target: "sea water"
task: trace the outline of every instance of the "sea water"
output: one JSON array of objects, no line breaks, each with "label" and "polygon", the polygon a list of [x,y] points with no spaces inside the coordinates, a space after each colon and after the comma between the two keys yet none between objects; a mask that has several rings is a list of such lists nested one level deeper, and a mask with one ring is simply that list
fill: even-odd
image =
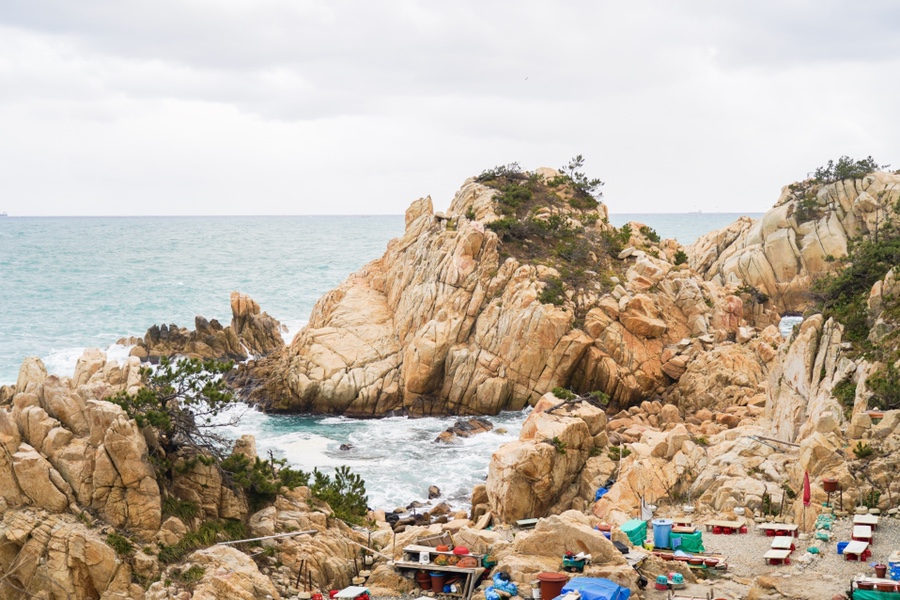
[{"label": "sea water", "polygon": [[[382,255],[389,240],[403,234],[404,216],[217,217],[154,217],[0,218],[0,384],[14,384],[23,359],[29,355],[41,358],[51,374],[72,375],[76,361],[86,347],[104,348],[111,358],[124,359],[130,348],[114,345],[119,338],[142,336],[151,325],[173,323],[193,329],[196,314],[228,324],[231,318],[229,295],[234,290],[250,295],[263,309],[288,327],[287,343],[307,320],[316,300],[366,263]],[[227,432],[233,437],[246,433],[255,434],[261,456],[271,452],[306,470],[347,464],[365,479],[372,507],[390,508],[426,498],[428,486],[437,485],[456,505],[464,505],[473,485],[483,481],[491,453],[503,443],[517,438],[527,411],[507,413],[492,418],[494,431],[450,444],[433,443],[437,435],[455,422],[455,418],[356,420],[331,417],[266,415],[244,407],[240,424]],[[635,214],[609,216],[615,226],[634,220],[652,226],[659,234],[687,244],[703,233],[728,225],[741,215],[720,213],[683,215]]]}]

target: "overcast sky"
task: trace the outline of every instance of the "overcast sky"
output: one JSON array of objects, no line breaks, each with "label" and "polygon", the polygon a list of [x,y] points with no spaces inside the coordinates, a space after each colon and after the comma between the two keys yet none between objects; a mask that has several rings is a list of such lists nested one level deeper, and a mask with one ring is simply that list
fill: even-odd
[{"label": "overcast sky", "polygon": [[900,165],[900,1],[685,0],[574,1],[253,0],[1,0],[0,5],[0,210],[14,215],[399,214],[416,198],[431,194],[437,210],[445,209],[463,181],[487,168],[517,160],[524,169],[565,164],[573,155],[584,154],[586,174],[606,181],[604,200],[612,212],[759,212],[773,205],[782,187],[841,154]]}]

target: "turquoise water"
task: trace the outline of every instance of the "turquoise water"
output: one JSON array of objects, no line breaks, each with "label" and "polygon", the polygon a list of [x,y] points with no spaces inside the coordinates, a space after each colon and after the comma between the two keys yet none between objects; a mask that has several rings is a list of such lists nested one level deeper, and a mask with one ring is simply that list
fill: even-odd
[{"label": "turquoise water", "polygon": [[[236,290],[251,295],[264,310],[290,328],[287,340],[306,322],[316,300],[370,260],[382,255],[389,240],[402,234],[405,220],[399,216],[319,217],[166,217],[0,218],[0,384],[14,383],[23,358],[39,356],[53,374],[70,375],[84,347],[106,348],[111,357],[124,357],[129,349],[113,345],[119,338],[143,335],[152,324],[173,323],[192,328],[196,314],[230,323],[229,293]],[[386,508],[424,499],[429,485],[436,484],[457,504],[464,504],[472,486],[484,479],[491,453],[502,443],[517,438],[525,413],[508,413],[492,419],[499,430],[446,447],[431,441],[456,419],[390,419],[371,421],[302,416],[270,416],[249,410],[231,434],[256,434],[261,452],[270,450],[305,469],[349,464],[366,479],[372,507]],[[653,215],[610,215],[616,226],[634,219],[649,225],[664,237],[674,237],[686,245],[701,234],[734,222],[737,214]],[[340,444],[352,444],[352,450],[340,451]]]},{"label": "turquoise water", "polygon": [[142,336],[152,324],[173,323],[192,328],[196,314],[230,323],[230,293],[236,290],[250,295],[266,311],[295,332],[307,319],[316,300],[367,262],[382,255],[389,240],[403,233],[402,216],[376,216],[368,217],[270,217],[0,218],[0,383],[14,383],[23,357],[40,356],[52,371],[67,375],[84,346],[106,347],[125,336]]}]

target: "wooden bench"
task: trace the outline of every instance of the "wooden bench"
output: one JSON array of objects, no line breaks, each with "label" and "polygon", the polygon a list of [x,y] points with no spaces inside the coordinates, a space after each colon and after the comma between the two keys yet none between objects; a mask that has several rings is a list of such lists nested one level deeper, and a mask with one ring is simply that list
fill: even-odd
[{"label": "wooden bench", "polygon": [[877,529],[877,526],[879,522],[879,515],[864,514],[862,515],[854,515],[853,520],[853,525],[859,525],[870,526],[873,530]]},{"label": "wooden bench", "polygon": [[860,541],[851,541],[844,549],[843,553],[846,560],[852,560],[865,561],[871,556],[871,552],[868,548],[868,542]]},{"label": "wooden bench", "polygon": [[873,535],[871,526],[866,525],[854,525],[852,530],[851,539],[855,541],[862,541],[871,543]]},{"label": "wooden bench", "polygon": [[797,524],[775,523],[764,523],[759,525],[758,524],[758,529],[766,535],[770,537],[790,535],[796,538],[799,534],[799,527]]},{"label": "wooden bench", "polygon": [[763,558],[768,565],[790,564],[790,557],[791,551],[786,549],[771,549],[765,553]]},{"label": "wooden bench", "polygon": [[792,551],[795,550],[794,539],[792,536],[778,536],[773,539],[771,546],[771,549],[784,550],[788,550]]}]

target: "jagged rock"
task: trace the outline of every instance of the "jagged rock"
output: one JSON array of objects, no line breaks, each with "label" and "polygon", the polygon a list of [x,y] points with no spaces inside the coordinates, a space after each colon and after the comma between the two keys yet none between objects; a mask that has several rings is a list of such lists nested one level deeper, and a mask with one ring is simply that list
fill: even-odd
[{"label": "jagged rock", "polygon": [[231,298],[232,320],[230,326],[224,327],[216,320],[208,320],[201,316],[195,317],[194,331],[173,324],[153,325],[131,351],[131,356],[146,360],[156,360],[160,357],[177,355],[208,359],[228,359],[241,361],[248,359],[247,350],[260,357],[285,346],[280,334],[283,328],[279,322],[266,313],[261,313],[259,305],[248,296],[232,291]]},{"label": "jagged rock", "polygon": [[257,450],[256,440],[254,436],[245,434],[241,436],[236,440],[232,449],[232,454],[242,455],[253,461],[258,457]]},{"label": "jagged rock", "polygon": [[868,321],[872,325],[868,336],[869,341],[877,343],[886,338],[900,326],[897,316],[898,297],[900,299],[900,282],[897,278],[897,268],[892,268],[883,279],[874,284],[867,299]]},{"label": "jagged rock", "polygon": [[686,414],[693,414],[703,421],[708,421],[711,417],[701,417],[700,409],[723,410],[729,406],[749,404],[753,398],[765,392],[769,368],[772,364],[775,353],[773,346],[778,347],[782,340],[776,328],[770,327],[751,342],[746,344],[730,344],[716,346],[710,350],[696,353],[686,367],[667,399]]},{"label": "jagged rock", "polygon": [[15,389],[17,393],[31,393],[44,382],[48,375],[45,367],[42,361],[36,357],[27,357],[23,362],[20,368]]},{"label": "jagged rock", "polygon": [[624,310],[619,316],[620,322],[633,334],[646,338],[655,338],[661,336],[666,330],[666,323],[658,317],[658,308],[650,298],[644,295],[637,295],[628,302]]},{"label": "jagged rock", "polygon": [[[703,236],[687,249],[691,267],[721,285],[749,285],[765,293],[775,304],[780,312],[802,312],[808,301],[805,295],[814,276],[833,271],[839,263],[828,259],[846,257],[848,240],[857,235],[872,232],[885,217],[883,207],[897,200],[900,174],[876,172],[859,179],[850,179],[822,186],[807,182],[784,187],[775,206],[756,222],[743,218],[725,230]],[[815,209],[808,214],[799,209],[806,194],[814,194]]]},{"label": "jagged rock", "polygon": [[230,295],[231,308],[233,316],[231,326],[238,338],[254,356],[264,356],[277,349],[284,347],[284,342],[281,336],[283,328],[279,322],[267,314],[261,311],[259,305],[248,296],[235,291]]},{"label": "jagged rock", "polygon": [[22,443],[18,452],[12,454],[12,463],[16,478],[24,494],[36,505],[54,512],[64,512],[74,499],[71,488],[49,462],[30,446]]},{"label": "jagged rock", "polygon": [[800,439],[812,432],[818,419],[825,413],[831,413],[839,422],[843,422],[844,409],[831,393],[835,385],[856,375],[860,367],[842,356],[842,343],[843,327],[830,319],[824,323],[821,315],[813,315],[802,323],[799,329],[781,349],[769,375],[769,391],[765,415],[772,420],[777,437],[789,441]]},{"label": "jagged rock", "polygon": [[[193,592],[188,592],[190,598],[206,600],[253,600],[269,597],[276,599],[281,598],[277,589],[270,579],[262,574],[254,561],[245,554],[229,546],[212,546],[212,547],[194,552],[187,559],[188,564],[197,565],[203,569],[203,576],[193,587]],[[173,594],[163,581],[152,584],[145,595],[145,600],[167,600],[181,597],[177,592]]]},{"label": "jagged rock", "polygon": [[189,530],[182,520],[172,515],[163,522],[157,535],[158,541],[169,546],[173,546],[179,542]]},{"label": "jagged rock", "polygon": [[5,550],[0,553],[0,573],[8,575],[12,584],[28,590],[53,590],[54,597],[67,597],[79,600],[99,597],[98,590],[102,590],[104,598],[143,598],[143,592],[139,587],[131,585],[131,570],[128,564],[118,560],[114,550],[108,546],[97,532],[89,529],[69,516],[40,514],[22,511],[9,511],[4,516],[0,528],[0,542]]},{"label": "jagged rock", "polygon": [[510,522],[525,518],[543,516],[567,494],[573,496],[577,489],[568,489],[575,481],[593,447],[593,437],[605,423],[603,411],[583,402],[577,409],[582,416],[561,411],[550,413],[543,412],[559,402],[552,394],[548,394],[538,404],[526,420],[518,441],[503,445],[491,458],[486,485],[486,489],[492,512],[503,521]]},{"label": "jagged rock", "polygon": [[493,424],[485,418],[474,417],[466,420],[458,420],[450,428],[439,434],[435,441],[438,442],[452,442],[454,438],[459,437],[465,438],[489,431],[493,430]]}]

